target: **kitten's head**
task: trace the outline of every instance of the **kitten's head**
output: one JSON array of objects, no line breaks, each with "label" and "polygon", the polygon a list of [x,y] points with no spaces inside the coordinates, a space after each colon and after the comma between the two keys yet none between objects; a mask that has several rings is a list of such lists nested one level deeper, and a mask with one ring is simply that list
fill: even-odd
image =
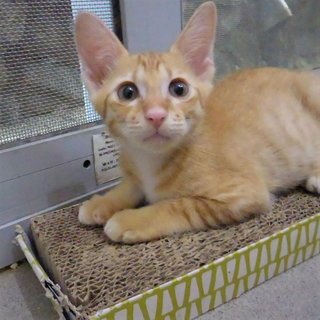
[{"label": "kitten's head", "polygon": [[78,15],[76,23],[76,39],[79,56],[83,66],[83,76],[89,91],[93,103],[96,109],[105,120],[111,133],[123,144],[141,148],[150,152],[162,152],[178,146],[193,129],[203,114],[203,104],[211,87],[214,72],[213,55],[213,47],[216,23],[216,10],[213,2],[207,2],[198,8],[176,41],[167,53],[151,53],[130,55],[113,33],[94,15],[87,13],[82,13]]}]

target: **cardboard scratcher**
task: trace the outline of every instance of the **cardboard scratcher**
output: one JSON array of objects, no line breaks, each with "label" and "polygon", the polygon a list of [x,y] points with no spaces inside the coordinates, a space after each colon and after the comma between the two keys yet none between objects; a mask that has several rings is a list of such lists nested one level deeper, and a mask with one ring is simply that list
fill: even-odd
[{"label": "cardboard scratcher", "polygon": [[132,245],[112,244],[103,233],[102,228],[81,226],[77,219],[78,206],[74,206],[34,218],[31,227],[40,259],[44,267],[58,284],[82,316],[94,319],[191,319],[235,297],[320,252],[320,198],[300,191],[278,198],[271,213],[258,216],[240,224],[202,232],[191,232],[181,235],[177,235],[148,243]]}]

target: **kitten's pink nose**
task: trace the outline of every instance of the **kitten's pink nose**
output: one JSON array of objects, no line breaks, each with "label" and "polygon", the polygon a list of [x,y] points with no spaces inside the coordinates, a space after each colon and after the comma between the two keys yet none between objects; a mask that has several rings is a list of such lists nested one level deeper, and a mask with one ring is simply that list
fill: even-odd
[{"label": "kitten's pink nose", "polygon": [[166,118],[167,116],[167,111],[164,109],[160,107],[150,107],[145,113],[145,117],[154,127],[158,129],[162,124]]}]

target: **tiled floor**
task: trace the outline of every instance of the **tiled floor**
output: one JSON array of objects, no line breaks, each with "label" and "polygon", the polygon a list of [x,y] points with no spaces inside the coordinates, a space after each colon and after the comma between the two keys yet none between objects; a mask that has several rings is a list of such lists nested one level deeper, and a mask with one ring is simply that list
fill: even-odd
[{"label": "tiled floor", "polygon": [[[199,320],[300,320],[320,320],[320,255],[312,259],[267,282],[236,299],[199,318]],[[50,303],[45,297],[41,288],[27,263],[23,263],[15,270],[8,269],[0,271],[0,320],[57,320],[58,318]]]}]

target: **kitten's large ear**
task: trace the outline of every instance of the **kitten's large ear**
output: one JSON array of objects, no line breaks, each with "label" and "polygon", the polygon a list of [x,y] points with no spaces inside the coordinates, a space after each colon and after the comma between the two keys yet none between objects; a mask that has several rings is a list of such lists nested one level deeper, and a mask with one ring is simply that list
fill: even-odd
[{"label": "kitten's large ear", "polygon": [[182,55],[195,74],[205,81],[211,81],[215,71],[213,59],[213,49],[215,37],[217,16],[215,4],[211,1],[204,3],[197,9],[188,22],[181,34],[171,48],[171,52],[179,51]]},{"label": "kitten's large ear", "polygon": [[75,35],[78,53],[83,69],[83,76],[88,88],[89,92],[93,94],[100,89],[103,81],[108,75],[115,65],[118,59],[123,55],[127,55],[128,53],[116,36],[106,26],[98,17],[90,13],[82,12],[77,17],[75,27],[76,31]]}]

